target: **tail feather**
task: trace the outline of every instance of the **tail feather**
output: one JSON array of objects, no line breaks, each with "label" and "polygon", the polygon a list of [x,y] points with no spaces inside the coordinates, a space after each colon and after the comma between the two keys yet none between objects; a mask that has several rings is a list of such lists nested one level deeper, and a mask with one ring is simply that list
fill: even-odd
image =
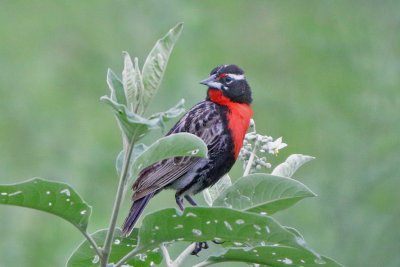
[{"label": "tail feather", "polygon": [[130,210],[129,214],[125,220],[124,224],[122,228],[122,236],[126,237],[129,236],[133,229],[136,223],[149,201],[154,195],[154,193],[150,193],[149,195],[144,196],[144,197],[134,201]]}]

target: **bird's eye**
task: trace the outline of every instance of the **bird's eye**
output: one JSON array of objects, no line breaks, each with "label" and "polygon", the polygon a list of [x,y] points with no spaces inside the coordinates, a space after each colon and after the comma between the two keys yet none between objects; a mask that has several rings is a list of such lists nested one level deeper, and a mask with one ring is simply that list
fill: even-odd
[{"label": "bird's eye", "polygon": [[233,79],[228,76],[227,76],[225,77],[224,78],[224,79],[226,83],[230,83],[232,80]]}]

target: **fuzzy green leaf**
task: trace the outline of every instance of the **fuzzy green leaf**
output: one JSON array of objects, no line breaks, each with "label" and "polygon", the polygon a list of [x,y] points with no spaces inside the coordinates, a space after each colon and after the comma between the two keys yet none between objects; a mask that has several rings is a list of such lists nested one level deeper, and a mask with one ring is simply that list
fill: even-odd
[{"label": "fuzzy green leaf", "polygon": [[209,257],[205,262],[196,265],[196,267],[204,266],[215,263],[231,261],[253,263],[265,265],[272,267],[302,266],[305,267],[319,267],[323,266],[330,267],[338,267],[342,265],[329,258],[323,256],[319,257],[307,250],[299,248],[295,248],[287,246],[256,246],[258,247],[236,248],[230,248],[218,255]]},{"label": "fuzzy green leaf", "polygon": [[142,78],[138,64],[138,58],[135,58],[135,66],[134,66],[130,56],[127,52],[124,52],[124,69],[122,73],[122,81],[125,94],[127,102],[127,106],[129,110],[133,112],[138,114],[142,114],[144,110],[143,109],[143,103],[144,87],[143,83]]},{"label": "fuzzy green leaf", "polygon": [[181,99],[175,106],[168,110],[164,112],[160,112],[152,115],[149,117],[149,120],[158,120],[159,124],[159,128],[163,131],[165,130],[165,122],[166,122],[181,115],[185,110],[184,107],[184,99]]},{"label": "fuzzy green leaf", "polygon": [[111,92],[111,99],[121,104],[126,105],[126,99],[122,82],[120,80],[116,75],[111,69],[108,69],[107,74],[107,83]]},{"label": "fuzzy green leaf", "polygon": [[173,48],[179,37],[182,31],[183,27],[183,23],[179,23],[166,34],[162,39],[158,40],[146,59],[142,70],[142,74],[144,87],[143,104],[145,108],[146,108],[151,99],[156,93],[161,83],[163,76],[165,72],[168,60]]},{"label": "fuzzy green leaf", "polygon": [[205,200],[210,207],[213,203],[222,193],[224,191],[231,186],[232,186],[232,182],[231,179],[228,174],[226,174],[216,183],[211,187],[204,190],[203,191],[203,195],[205,199]]},{"label": "fuzzy green leaf", "polygon": [[135,57],[134,62],[135,65],[134,70],[134,78],[136,89],[136,94],[135,98],[136,104],[135,102],[133,111],[138,114],[143,114],[145,110],[145,104],[143,101],[145,95],[144,91],[144,87],[142,75],[139,66],[138,59],[139,58]]},{"label": "fuzzy green leaf", "polygon": [[109,97],[104,95],[100,100],[110,105],[113,109],[115,114],[120,128],[127,142],[131,140],[134,135],[137,142],[141,138],[150,130],[157,129],[164,129],[165,122],[175,117],[180,115],[184,110],[183,108],[184,100],[179,101],[177,105],[165,112],[159,113],[153,115],[148,119],[142,117],[128,110],[126,106],[118,103]]},{"label": "fuzzy green leaf", "polygon": [[291,154],[286,160],[286,161],[280,164],[273,170],[271,174],[273,175],[287,177],[292,177],[292,176],[297,170],[299,168],[304,164],[311,160],[315,159],[315,157],[299,154]]},{"label": "fuzzy green leaf", "polygon": [[[67,267],[98,267],[100,262],[99,258],[95,252],[90,246],[89,242],[85,239],[72,254],[68,260]],[[121,229],[116,229],[112,243],[112,249],[109,260],[109,263],[117,263],[119,260],[136,247],[138,230],[134,229],[129,237],[125,238],[121,238]],[[162,259],[162,252],[157,248],[143,252],[135,256],[126,263],[133,266],[152,266],[161,263]],[[94,233],[92,237],[98,245],[103,245],[108,229],[103,229]]]},{"label": "fuzzy green leaf", "polygon": [[291,178],[275,176],[266,174],[253,174],[242,178],[222,193],[214,202],[213,206],[225,206],[236,209],[246,211],[258,213],[264,213],[269,215],[281,210],[285,209],[293,205],[300,200],[307,197],[312,197],[317,196],[310,189],[303,184]]},{"label": "fuzzy green leaf", "polygon": [[74,189],[67,184],[63,183],[46,180],[39,178],[34,178],[24,182],[10,185],[0,185],[0,204],[11,205],[30,208],[47,212],[58,216],[68,221],[82,231],[86,230],[91,211],[91,207],[76,193]]},{"label": "fuzzy green leaf", "polygon": [[[131,166],[134,160],[147,149],[147,146],[143,144],[140,143],[135,145],[132,151],[132,154],[130,160],[130,166]],[[121,175],[123,165],[124,155],[124,151],[122,150],[118,155],[116,161],[116,170],[119,178]],[[127,177],[129,177],[125,180],[129,180],[130,179],[132,175],[131,168],[129,168],[129,171]]]},{"label": "fuzzy green leaf", "polygon": [[134,111],[134,105],[137,103],[136,98],[138,94],[136,85],[135,76],[135,70],[133,66],[133,63],[130,56],[128,52],[123,52],[124,54],[124,68],[122,74],[122,81],[126,98],[127,104],[127,106],[130,111]]},{"label": "fuzzy green leaf", "polygon": [[188,133],[177,133],[159,139],[150,146],[137,157],[133,164],[132,168],[137,175],[142,169],[143,169],[153,163],[164,159],[169,158],[180,156],[188,156],[203,157],[207,157],[207,146],[202,139],[192,134]]}]

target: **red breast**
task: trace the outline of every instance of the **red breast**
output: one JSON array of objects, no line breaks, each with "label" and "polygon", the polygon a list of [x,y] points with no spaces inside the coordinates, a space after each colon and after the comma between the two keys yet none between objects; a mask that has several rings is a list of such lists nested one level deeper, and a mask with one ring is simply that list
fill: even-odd
[{"label": "red breast", "polygon": [[234,147],[235,159],[237,158],[243,143],[244,138],[249,126],[250,120],[252,118],[253,114],[252,110],[249,104],[233,102],[220,91],[216,89],[211,89],[213,90],[209,90],[208,95],[211,101],[218,104],[227,106],[229,110],[227,116],[228,122],[228,126],[232,133],[232,138],[234,142]]}]

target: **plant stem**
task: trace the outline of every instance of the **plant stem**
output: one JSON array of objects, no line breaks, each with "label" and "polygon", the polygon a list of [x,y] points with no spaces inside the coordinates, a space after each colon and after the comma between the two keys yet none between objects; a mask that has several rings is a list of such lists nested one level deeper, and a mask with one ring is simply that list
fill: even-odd
[{"label": "plant stem", "polygon": [[256,150],[259,144],[259,140],[257,139],[254,145],[254,147],[251,154],[248,162],[245,169],[243,176],[247,176],[250,172],[254,159],[256,152]]},{"label": "plant stem", "polygon": [[168,267],[171,267],[173,263],[172,259],[171,259],[168,251],[164,244],[160,244],[162,245],[160,247],[162,251],[165,258],[166,263]]},{"label": "plant stem", "polygon": [[176,267],[180,266],[186,257],[193,251],[195,247],[195,243],[192,243],[173,261],[170,257],[169,253],[167,249],[163,243],[161,246],[160,246],[165,258],[167,266],[170,267]]},{"label": "plant stem", "polygon": [[132,257],[137,254],[140,250],[137,250],[136,248],[134,249],[124,256],[118,263],[113,266],[116,267],[120,267],[125,264],[125,262],[129,260]]},{"label": "plant stem", "polygon": [[100,247],[99,247],[95,241],[86,231],[82,230],[81,231],[81,232],[85,237],[91,245],[96,252],[100,259],[104,258],[103,257],[103,254]]},{"label": "plant stem", "polygon": [[193,266],[194,267],[200,267],[207,266],[213,264],[213,262],[207,261],[208,260],[201,262]]},{"label": "plant stem", "polygon": [[128,174],[130,160],[132,152],[134,145],[134,134],[132,139],[129,143],[126,151],[125,152],[122,170],[117,191],[116,197],[114,203],[112,214],[109,227],[102,252],[103,256],[101,263],[101,267],[106,267],[111,251],[112,242],[115,230],[115,227],[119,211],[122,203],[126,181]]},{"label": "plant stem", "polygon": [[187,256],[189,256],[194,249],[196,244],[197,243],[193,243],[187,247],[175,260],[171,266],[172,267],[177,267],[181,265],[181,264]]},{"label": "plant stem", "polygon": [[[257,137],[255,144],[254,143],[254,148],[251,154],[247,165],[246,166],[245,170],[243,174],[243,176],[247,176],[250,172],[252,164],[254,160],[255,155],[257,146],[258,146],[259,142],[258,138]],[[256,134],[256,127],[255,123],[253,119],[251,119],[250,123],[250,127],[254,128],[253,129],[252,133]]]}]

